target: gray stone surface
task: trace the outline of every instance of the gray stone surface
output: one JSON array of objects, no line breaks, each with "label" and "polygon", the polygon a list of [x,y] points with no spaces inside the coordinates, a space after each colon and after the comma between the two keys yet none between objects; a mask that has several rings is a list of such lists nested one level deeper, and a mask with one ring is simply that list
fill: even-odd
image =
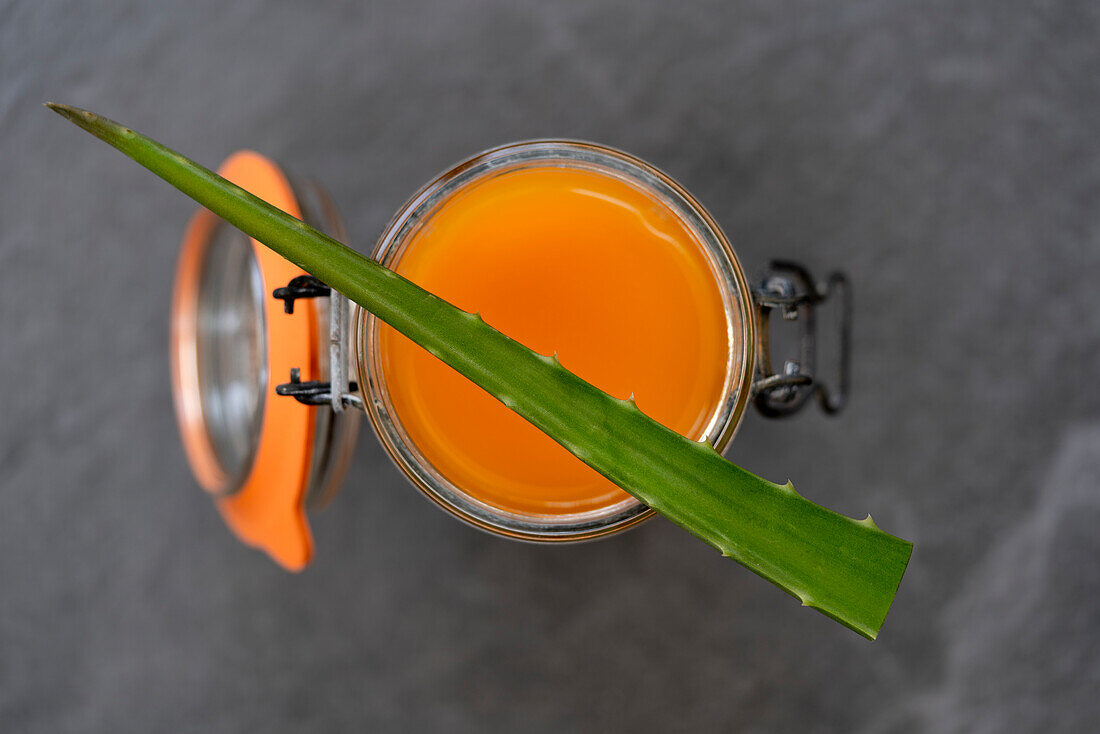
[{"label": "gray stone surface", "polygon": [[[1100,275],[1100,4],[1084,1],[620,2],[66,3],[0,2],[0,370],[6,387],[0,426],[0,728],[4,731],[410,731],[1079,732],[1100,730],[1100,491],[1100,309],[1096,308]],[[433,509],[396,473],[371,435],[363,435],[344,494],[315,518],[316,565],[293,577],[233,541],[191,479],[177,440],[168,387],[167,306],[178,236],[191,204],[38,106],[48,98],[94,108],[148,131],[209,165],[247,145],[321,179],[337,198],[356,245],[365,251],[398,204],[441,168],[488,145],[534,136],[580,136],[631,150],[672,173],[714,211],[751,269],[779,254],[849,271],[857,289],[855,400],[838,420],[810,414],[779,424],[750,415],[729,456],[771,479],[792,478],[805,495],[851,515],[870,511],[881,526],[916,541],[917,552],[880,640],[872,645],[811,612],[662,520],[598,545],[550,549],[508,543],[470,530]]]}]

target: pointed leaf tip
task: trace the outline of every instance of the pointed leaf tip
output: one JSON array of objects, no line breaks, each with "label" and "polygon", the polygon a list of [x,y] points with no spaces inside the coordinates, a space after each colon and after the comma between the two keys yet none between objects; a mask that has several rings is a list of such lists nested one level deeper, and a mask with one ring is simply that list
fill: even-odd
[{"label": "pointed leaf tip", "polygon": [[133,130],[125,127],[114,121],[85,109],[46,101],[45,106],[93,135],[125,152],[119,145],[120,141],[133,139],[135,135]]},{"label": "pointed leaf tip", "polygon": [[51,102],[43,102],[44,106],[68,119],[75,121],[79,117],[83,117],[90,120],[96,116],[92,113],[86,110],[67,105]]}]

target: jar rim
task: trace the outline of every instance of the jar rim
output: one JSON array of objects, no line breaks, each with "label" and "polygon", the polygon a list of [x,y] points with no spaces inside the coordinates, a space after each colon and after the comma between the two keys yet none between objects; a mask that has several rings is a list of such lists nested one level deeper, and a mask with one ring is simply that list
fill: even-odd
[{"label": "jar rim", "polygon": [[[401,207],[383,231],[372,252],[372,258],[392,268],[402,256],[416,224],[454,194],[487,175],[530,165],[554,164],[584,168],[622,178],[668,206],[701,243],[721,288],[728,333],[729,350],[725,397],[712,413],[703,437],[721,452],[733,437],[743,417],[751,391],[756,339],[750,287],[734,250],[715,220],[687,190],[659,169],[636,156],[596,143],[561,139],[540,139],[507,144],[481,152],[455,165],[428,182]],[[654,511],[632,497],[607,507],[576,514],[530,515],[504,510],[485,503],[451,482],[431,464],[406,434],[390,402],[379,356],[379,319],[356,306],[356,364],[367,414],[382,444],[395,464],[428,499],[465,522],[494,534],[535,542],[578,542],[625,530],[655,515]]]}]

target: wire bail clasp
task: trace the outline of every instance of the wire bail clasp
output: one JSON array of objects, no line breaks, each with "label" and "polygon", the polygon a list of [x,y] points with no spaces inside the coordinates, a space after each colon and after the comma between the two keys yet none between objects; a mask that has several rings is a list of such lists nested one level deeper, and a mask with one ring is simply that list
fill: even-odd
[{"label": "wire bail clasp", "polygon": [[363,410],[363,404],[356,383],[348,378],[348,343],[349,299],[309,274],[293,278],[286,286],[275,289],[272,294],[273,298],[284,301],[284,312],[291,315],[294,310],[294,300],[328,297],[328,317],[327,366],[330,377],[329,381],[300,381],[300,368],[291,368],[290,382],[277,385],[275,390],[278,395],[291,397],[306,405],[329,405],[335,413],[342,413],[347,406]]},{"label": "wire bail clasp", "polygon": [[[753,384],[754,402],[760,412],[767,417],[784,417],[799,411],[812,396],[816,396],[821,409],[828,414],[835,414],[844,408],[847,402],[850,384],[850,353],[852,298],[850,283],[843,273],[833,272],[823,284],[817,284],[803,266],[789,261],[775,260],[770,262],[760,283],[753,291],[753,299],[757,309],[759,329],[756,378]],[[826,382],[816,371],[817,355],[815,309],[835,296],[839,301],[840,312],[838,334],[839,358],[835,383]],[[773,310],[778,311],[784,320],[799,323],[799,352],[797,361],[787,359],[779,373],[772,367],[770,317]]]}]

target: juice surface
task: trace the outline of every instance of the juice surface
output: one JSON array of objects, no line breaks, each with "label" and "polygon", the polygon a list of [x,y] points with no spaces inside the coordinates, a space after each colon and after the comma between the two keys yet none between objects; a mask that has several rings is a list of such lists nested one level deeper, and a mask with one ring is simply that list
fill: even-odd
[{"label": "juice surface", "polygon": [[[666,205],[627,182],[593,171],[546,166],[508,171],[470,183],[443,203],[414,234],[395,270],[464,310],[480,313],[489,324],[541,354],[557,354],[566,368],[620,399],[633,393],[640,410],[672,429],[698,440],[724,396],[730,348],[721,291],[700,241]],[[629,496],[468,380],[384,324],[380,332],[381,366],[398,420],[427,459],[454,484],[481,501],[511,512],[558,515],[599,510]]]}]

